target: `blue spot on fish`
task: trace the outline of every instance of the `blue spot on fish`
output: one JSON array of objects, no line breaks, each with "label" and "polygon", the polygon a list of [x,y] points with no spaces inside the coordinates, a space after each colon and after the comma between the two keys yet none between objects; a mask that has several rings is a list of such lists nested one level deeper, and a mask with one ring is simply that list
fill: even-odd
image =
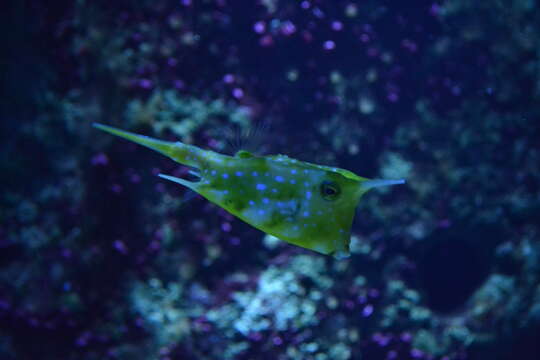
[{"label": "blue spot on fish", "polygon": [[256,189],[258,190],[262,190],[261,191],[266,189],[266,185],[261,183],[259,183],[256,185]]},{"label": "blue spot on fish", "polygon": [[275,177],[275,180],[278,182],[283,182],[284,180],[284,178],[283,177],[278,175],[278,176]]}]

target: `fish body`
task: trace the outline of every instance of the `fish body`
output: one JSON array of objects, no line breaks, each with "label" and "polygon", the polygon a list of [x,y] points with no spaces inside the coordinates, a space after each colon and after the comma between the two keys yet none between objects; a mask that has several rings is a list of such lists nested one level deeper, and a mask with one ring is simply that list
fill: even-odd
[{"label": "fish body", "polygon": [[196,169],[190,172],[198,177],[199,181],[191,181],[167,175],[159,174],[163,178],[184,185],[254,227],[292,244],[340,258],[349,255],[350,232],[356,207],[362,195],[371,188],[404,183],[404,180],[372,180],[361,177],[347,170],[304,162],[282,155],[256,156],[242,149],[232,157],[178,142],[167,142],[128,132],[104,125],[94,124],[96,128],[143,145],[161,153],[180,163]]}]

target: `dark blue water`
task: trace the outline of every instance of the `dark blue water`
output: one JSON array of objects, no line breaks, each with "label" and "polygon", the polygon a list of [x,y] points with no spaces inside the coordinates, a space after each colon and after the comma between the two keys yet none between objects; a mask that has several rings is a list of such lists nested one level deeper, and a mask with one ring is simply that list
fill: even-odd
[{"label": "dark blue water", "polygon": [[[535,0],[481,3],[462,1],[310,1],[263,0],[100,1],[45,3],[34,1],[11,2],[5,6],[0,23],[2,45],[0,121],[0,359],[536,359],[540,357],[540,228],[540,127],[539,14]],[[408,184],[371,192],[361,199],[351,231],[351,257],[340,261],[272,238],[180,186],[156,177],[159,172],[190,179],[186,168],[162,156],[91,128],[94,121],[165,140],[180,141],[229,155],[244,147],[261,156],[279,153],[317,164],[341,167],[368,178],[405,178]]]}]

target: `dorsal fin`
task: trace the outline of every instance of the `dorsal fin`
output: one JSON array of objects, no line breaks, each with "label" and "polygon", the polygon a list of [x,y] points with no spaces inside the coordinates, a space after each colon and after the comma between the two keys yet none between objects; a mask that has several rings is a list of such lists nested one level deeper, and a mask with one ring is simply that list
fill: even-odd
[{"label": "dorsal fin", "polygon": [[246,150],[240,150],[236,152],[235,157],[243,159],[251,158],[255,156],[250,152]]}]

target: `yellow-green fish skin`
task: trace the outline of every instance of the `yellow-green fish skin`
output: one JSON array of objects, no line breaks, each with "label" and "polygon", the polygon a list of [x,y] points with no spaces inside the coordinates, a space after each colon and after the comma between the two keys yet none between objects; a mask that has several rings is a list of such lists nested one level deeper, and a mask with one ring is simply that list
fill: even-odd
[{"label": "yellow-green fish skin", "polygon": [[166,142],[135,134],[100,124],[93,124],[99,129],[148,147],[165,155],[180,163],[196,168],[195,174],[201,179],[195,182],[166,175],[159,176],[188,187],[247,223],[265,232],[290,243],[325,254],[332,254],[337,257],[344,257],[349,255],[350,230],[357,205],[362,195],[372,187],[400,184],[405,180],[369,180],[344,169],[329,167],[300,161],[283,155],[255,156],[246,151],[239,151],[234,157],[221,154],[178,142]]}]

